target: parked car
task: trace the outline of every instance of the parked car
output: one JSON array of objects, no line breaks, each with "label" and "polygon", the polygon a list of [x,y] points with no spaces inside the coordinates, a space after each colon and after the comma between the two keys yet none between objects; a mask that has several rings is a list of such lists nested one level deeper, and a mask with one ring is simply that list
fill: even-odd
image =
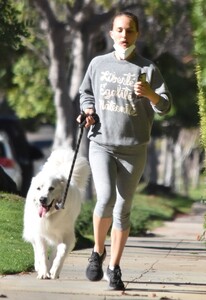
[{"label": "parked car", "polygon": [[25,131],[19,119],[12,115],[0,115],[0,131],[3,131],[7,133],[9,141],[13,148],[16,159],[21,169],[22,175],[22,184],[20,193],[22,196],[26,196],[28,190],[33,176],[33,164],[34,160],[42,159],[44,155],[38,148],[33,145],[29,143],[26,137]]},{"label": "parked car", "polygon": [[22,173],[21,168],[16,159],[15,156],[13,148],[9,141],[8,135],[4,132],[0,132],[0,165],[3,169],[10,177],[16,184],[17,190],[20,191],[21,191],[22,183]]},{"label": "parked car", "polygon": [[12,179],[4,170],[0,165],[0,192],[3,192],[15,194],[19,194],[19,192],[18,192],[16,184]]}]

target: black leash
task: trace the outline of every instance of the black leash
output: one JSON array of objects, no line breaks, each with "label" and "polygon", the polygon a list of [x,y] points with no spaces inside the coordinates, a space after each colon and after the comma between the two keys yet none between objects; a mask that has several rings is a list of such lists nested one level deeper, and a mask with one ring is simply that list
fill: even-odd
[{"label": "black leash", "polygon": [[79,149],[79,148],[83,134],[84,126],[81,126],[80,131],[79,137],[78,140],[74,154],[72,163],[69,175],[66,186],[64,192],[63,198],[61,202],[56,203],[55,207],[57,210],[60,209],[64,209],[64,207],[66,200],[67,195],[70,184],[73,171],[75,163]]},{"label": "black leash", "polygon": [[[80,145],[83,134],[84,128],[86,121],[86,116],[83,112],[83,114],[81,114],[81,122],[79,125],[80,131],[79,136],[76,147],[74,154],[72,163],[70,171],[68,178],[66,187],[65,188],[63,197],[61,201],[55,204],[55,208],[58,210],[60,209],[64,209],[64,207],[66,200],[68,191],[70,184],[73,171],[76,160]],[[92,115],[95,121],[95,125],[99,120],[98,115],[94,114]]]}]

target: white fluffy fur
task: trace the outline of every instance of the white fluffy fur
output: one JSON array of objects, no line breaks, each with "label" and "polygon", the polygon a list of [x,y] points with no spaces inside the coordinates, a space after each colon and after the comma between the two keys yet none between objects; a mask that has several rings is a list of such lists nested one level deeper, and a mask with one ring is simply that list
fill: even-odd
[{"label": "white fluffy fur", "polygon": [[[26,199],[24,211],[24,223],[23,238],[32,244],[34,251],[35,269],[37,272],[37,278],[42,279],[50,278],[55,279],[59,277],[66,255],[74,249],[75,241],[75,235],[74,231],[76,218],[80,213],[82,198],[88,179],[90,172],[89,166],[86,158],[81,157],[77,157],[75,164],[69,189],[64,209],[57,210],[54,205],[62,199],[64,191],[66,185],[72,162],[74,153],[70,150],[59,149],[52,152],[50,156],[40,172],[33,178]],[[48,248],[52,248],[48,259]],[[44,203],[43,206],[39,199],[43,199]],[[51,205],[50,209],[47,208]]]}]

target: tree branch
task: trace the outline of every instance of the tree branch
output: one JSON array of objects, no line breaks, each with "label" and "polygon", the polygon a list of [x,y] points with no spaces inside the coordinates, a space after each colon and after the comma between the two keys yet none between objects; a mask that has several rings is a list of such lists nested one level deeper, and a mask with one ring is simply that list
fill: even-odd
[{"label": "tree branch", "polygon": [[32,3],[33,3],[35,7],[42,17],[46,20],[48,28],[47,29],[54,26],[62,24],[63,26],[63,23],[58,21],[48,1],[49,0],[29,0],[31,4]]}]

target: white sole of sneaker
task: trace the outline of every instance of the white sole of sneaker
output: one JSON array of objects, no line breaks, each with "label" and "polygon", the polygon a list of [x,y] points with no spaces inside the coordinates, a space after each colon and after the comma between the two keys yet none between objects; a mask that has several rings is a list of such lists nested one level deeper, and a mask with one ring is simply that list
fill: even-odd
[{"label": "white sole of sneaker", "polygon": [[103,279],[108,282],[109,282],[109,278],[106,272],[104,272],[104,274]]}]

